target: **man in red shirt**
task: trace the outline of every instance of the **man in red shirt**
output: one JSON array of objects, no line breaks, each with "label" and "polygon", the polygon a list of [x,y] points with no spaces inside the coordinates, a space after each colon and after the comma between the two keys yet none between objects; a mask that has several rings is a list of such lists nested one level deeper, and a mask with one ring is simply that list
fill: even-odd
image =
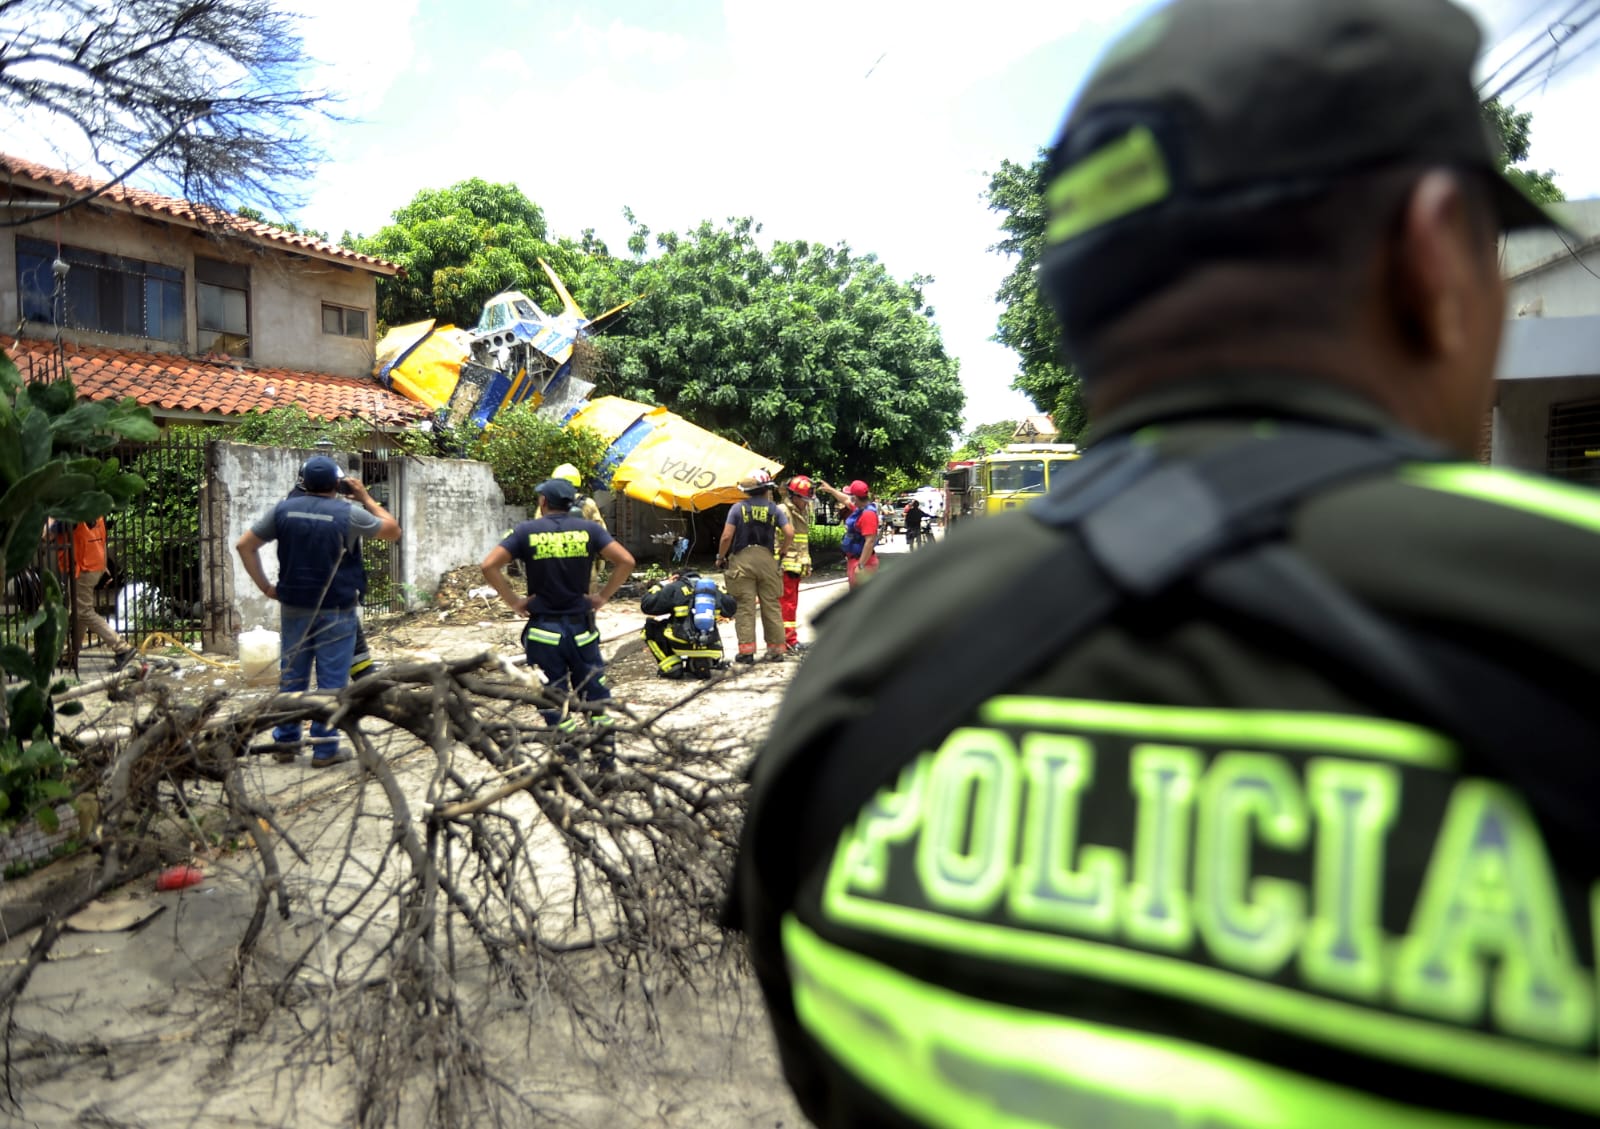
[{"label": "man in red shirt", "polygon": [[[71,572],[73,604],[79,645],[84,641],[83,632],[91,632],[113,649],[113,669],[120,669],[134,654],[133,648],[97,613],[94,600],[95,589],[106,570],[106,527],[102,517],[91,523],[80,523],[68,529],[65,523],[50,521],[47,528],[57,546],[57,563],[63,574]],[[70,536],[72,550],[70,557],[64,548]]]},{"label": "man in red shirt", "polygon": [[859,573],[876,571],[879,561],[875,551],[880,531],[879,515],[876,504],[871,502],[868,484],[861,480],[855,480],[842,492],[825,482],[819,480],[816,485],[846,508],[845,524],[846,532],[840,546],[846,557],[848,583],[851,588],[857,587]]}]

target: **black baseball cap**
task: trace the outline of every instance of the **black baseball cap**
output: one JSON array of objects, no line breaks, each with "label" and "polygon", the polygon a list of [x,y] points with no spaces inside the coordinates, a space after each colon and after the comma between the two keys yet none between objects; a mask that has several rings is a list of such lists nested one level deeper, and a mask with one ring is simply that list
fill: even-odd
[{"label": "black baseball cap", "polygon": [[1471,76],[1482,38],[1474,18],[1449,0],[1175,0],[1138,23],[1107,50],[1072,107],[1049,159],[1044,190],[1048,224],[1041,281],[1050,292],[1054,273],[1073,268],[1081,250],[1109,233],[1229,205],[1243,208],[1320,192],[1347,175],[1407,165],[1446,166],[1482,175],[1504,229],[1560,225],[1498,170],[1499,143],[1485,117]]}]

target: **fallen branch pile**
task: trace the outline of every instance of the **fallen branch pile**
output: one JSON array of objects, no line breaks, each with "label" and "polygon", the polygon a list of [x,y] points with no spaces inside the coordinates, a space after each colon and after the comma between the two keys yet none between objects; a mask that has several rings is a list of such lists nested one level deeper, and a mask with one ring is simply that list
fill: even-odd
[{"label": "fallen branch pile", "polygon": [[[738,961],[716,920],[743,812],[742,766],[750,751],[746,738],[710,739],[674,723],[675,707],[645,717],[615,711],[616,763],[593,747],[598,728],[587,725],[558,742],[537,711],[543,707],[581,716],[585,703],[553,697],[526,674],[484,655],[471,660],[392,667],[335,695],[278,695],[241,714],[219,690],[184,703],[161,679],[140,687],[135,723],[85,729],[83,756],[100,758],[100,863],[76,899],[44,925],[24,961],[0,981],[0,1006],[10,1018],[10,1050],[28,1055],[13,1009],[60,935],[62,918],[125,880],[142,858],[177,862],[185,847],[159,828],[209,795],[253,848],[258,882],[224,993],[230,1025],[222,1060],[292,1006],[305,1061],[333,1059],[333,1047],[349,1047],[359,1124],[461,1124],[526,1119],[528,1098],[485,1055],[477,1034],[489,1008],[522,1006],[552,994],[567,1006],[578,1041],[600,1046],[626,1029],[653,1023],[654,1002],[672,988],[737,985]],[[336,726],[355,751],[358,768],[314,844],[296,839],[295,822],[273,804],[251,744],[266,729],[314,720]],[[317,923],[312,940],[288,952],[280,930],[270,960],[260,948],[274,923],[308,918]]]}]

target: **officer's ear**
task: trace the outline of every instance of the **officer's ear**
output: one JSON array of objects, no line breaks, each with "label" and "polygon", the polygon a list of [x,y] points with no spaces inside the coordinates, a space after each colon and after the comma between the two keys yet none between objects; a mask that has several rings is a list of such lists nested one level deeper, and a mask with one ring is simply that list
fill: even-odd
[{"label": "officer's ear", "polygon": [[1394,273],[1396,308],[1407,344],[1429,361],[1448,361],[1475,347],[1477,323],[1483,302],[1480,292],[1484,284],[1484,247],[1479,216],[1466,186],[1456,173],[1440,169],[1427,171],[1414,182],[1405,200],[1400,219]]}]

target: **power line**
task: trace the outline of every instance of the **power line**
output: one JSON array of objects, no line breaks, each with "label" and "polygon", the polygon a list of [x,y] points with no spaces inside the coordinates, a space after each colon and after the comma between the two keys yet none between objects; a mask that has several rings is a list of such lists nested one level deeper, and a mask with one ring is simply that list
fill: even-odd
[{"label": "power line", "polygon": [[[1490,95],[1488,99],[1499,99],[1552,56],[1559,52],[1561,46],[1573,38],[1600,15],[1600,4],[1576,21],[1571,18],[1589,0],[1578,0],[1563,16],[1550,26],[1547,32],[1555,41],[1541,52]],[[1568,27],[1566,37],[1555,39],[1555,27]]]},{"label": "power line", "polygon": [[1600,46],[1600,36],[1596,36],[1580,50],[1564,58],[1556,59],[1548,73],[1543,76],[1533,76],[1523,93],[1531,92],[1535,85],[1548,86],[1559,75]]},{"label": "power line", "polygon": [[1600,275],[1585,262],[1578,251],[1568,242],[1564,232],[1557,228],[1552,229],[1575,262],[1593,277],[1600,281]]},{"label": "power line", "polygon": [[[1486,59],[1505,46],[1526,27],[1540,17],[1542,13],[1552,8],[1558,0],[1544,0],[1526,14],[1511,28],[1504,33],[1496,44],[1482,52],[1480,57]],[[1491,83],[1510,66],[1529,51],[1539,46],[1544,37],[1542,32],[1500,63],[1493,72],[1483,78],[1477,85],[1480,92]]]}]

